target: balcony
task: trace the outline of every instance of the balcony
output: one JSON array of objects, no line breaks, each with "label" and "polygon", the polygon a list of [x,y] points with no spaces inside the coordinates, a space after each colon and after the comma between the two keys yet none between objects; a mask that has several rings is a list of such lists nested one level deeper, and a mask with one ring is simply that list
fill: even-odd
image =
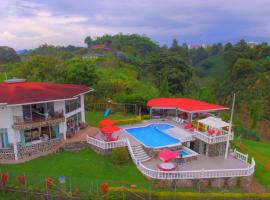
[{"label": "balcony", "polygon": [[34,118],[30,119],[26,117],[20,116],[13,116],[14,123],[12,127],[15,129],[19,130],[24,129],[39,128],[37,127],[52,126],[58,124],[65,121],[63,110],[58,110],[60,111],[55,111],[54,113],[44,117],[45,118]]},{"label": "balcony", "polygon": [[[214,144],[219,143],[226,142],[228,137],[228,132],[226,131],[222,131],[222,134],[217,136],[211,136],[206,133],[198,131],[195,131],[193,135],[196,138],[209,144]],[[233,140],[234,136],[234,135],[233,131],[232,134],[230,136],[230,140]]]}]

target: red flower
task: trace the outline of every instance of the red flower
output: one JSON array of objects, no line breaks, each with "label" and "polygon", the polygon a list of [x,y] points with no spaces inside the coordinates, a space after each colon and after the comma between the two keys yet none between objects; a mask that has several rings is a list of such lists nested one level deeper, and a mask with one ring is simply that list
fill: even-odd
[{"label": "red flower", "polygon": [[49,188],[53,183],[53,179],[51,178],[47,178],[45,181],[45,182]]},{"label": "red flower", "polygon": [[1,180],[2,186],[6,186],[7,185],[9,180],[9,176],[7,172],[3,172],[2,174],[1,172]]},{"label": "red flower", "polygon": [[17,177],[18,182],[22,185],[25,185],[25,176],[22,175]]},{"label": "red flower", "polygon": [[106,183],[104,183],[100,185],[100,189],[102,194],[103,195],[107,194],[109,190],[109,185]]}]

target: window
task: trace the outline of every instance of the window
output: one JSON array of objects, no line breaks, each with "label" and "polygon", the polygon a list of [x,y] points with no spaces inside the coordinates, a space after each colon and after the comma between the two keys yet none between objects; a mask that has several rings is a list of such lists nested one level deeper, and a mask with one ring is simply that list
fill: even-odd
[{"label": "window", "polygon": [[56,126],[49,126],[38,128],[31,129],[27,130],[21,131],[21,142],[22,144],[34,142],[32,141],[46,141],[51,139],[55,139],[60,137],[59,130],[59,125],[54,125]]},{"label": "window", "polygon": [[79,96],[77,99],[65,101],[65,112],[68,113],[73,111],[81,107],[81,101]]},{"label": "window", "polygon": [[81,114],[81,112],[80,112],[76,114],[75,114],[70,117],[66,119],[67,126],[67,130],[69,131],[74,128],[76,129],[82,121]]},{"label": "window", "polygon": [[10,147],[8,139],[8,136],[7,129],[0,129],[0,148],[8,148]]},{"label": "window", "polygon": [[31,142],[35,140],[40,140],[40,133],[38,128],[34,128],[36,129],[32,129],[26,130],[24,132],[24,142],[26,143]]}]

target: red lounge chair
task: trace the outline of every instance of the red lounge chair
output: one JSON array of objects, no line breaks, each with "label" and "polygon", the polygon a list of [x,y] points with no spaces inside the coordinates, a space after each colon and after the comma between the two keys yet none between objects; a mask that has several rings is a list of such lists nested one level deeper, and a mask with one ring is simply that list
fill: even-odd
[{"label": "red lounge chair", "polygon": [[215,132],[214,130],[208,130],[208,134],[211,136],[213,136]]},{"label": "red lounge chair", "polygon": [[184,125],[184,129],[188,129],[191,128],[192,124],[192,122],[188,122],[188,123]]},{"label": "red lounge chair", "polygon": [[107,138],[103,141],[109,142],[116,141],[119,139],[119,136],[118,136],[115,138],[112,137],[112,134],[108,134]]}]

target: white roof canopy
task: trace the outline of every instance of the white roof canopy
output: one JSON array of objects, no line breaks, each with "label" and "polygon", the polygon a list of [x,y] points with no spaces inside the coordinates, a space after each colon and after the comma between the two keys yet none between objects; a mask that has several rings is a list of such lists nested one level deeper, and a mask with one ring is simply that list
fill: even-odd
[{"label": "white roof canopy", "polygon": [[210,116],[211,117],[208,117],[204,119],[198,120],[198,122],[211,127],[214,128],[219,128],[228,127],[230,124],[224,121],[220,118],[218,118]]}]

